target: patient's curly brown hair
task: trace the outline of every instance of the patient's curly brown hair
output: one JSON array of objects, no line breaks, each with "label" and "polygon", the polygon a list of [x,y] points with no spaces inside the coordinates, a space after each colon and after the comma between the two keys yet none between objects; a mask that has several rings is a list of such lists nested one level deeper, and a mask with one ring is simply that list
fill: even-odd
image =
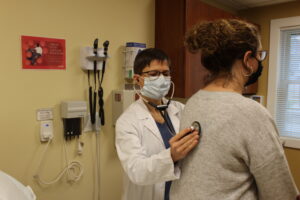
[{"label": "patient's curly brown hair", "polygon": [[219,19],[221,20],[209,21],[205,21],[193,27],[186,35],[185,41],[185,45],[191,53],[201,52],[201,61],[203,65],[211,74],[211,78],[212,80],[217,77],[224,76],[232,78],[231,72],[234,61],[238,59],[242,59],[246,51],[252,51],[252,55],[254,56],[260,44],[260,36],[257,27],[245,21],[236,19]]}]

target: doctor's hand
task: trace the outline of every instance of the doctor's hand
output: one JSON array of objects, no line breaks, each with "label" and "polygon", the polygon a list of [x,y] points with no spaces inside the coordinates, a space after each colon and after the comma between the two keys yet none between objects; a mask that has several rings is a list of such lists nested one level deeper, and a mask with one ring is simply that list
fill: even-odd
[{"label": "doctor's hand", "polygon": [[[174,136],[169,140],[171,152],[171,156],[173,160],[173,162],[175,162],[182,159],[198,144],[199,140],[199,138],[198,131],[196,131],[191,128],[188,128],[181,130],[179,133]],[[192,133],[188,134],[188,133],[192,131],[194,131]]]}]

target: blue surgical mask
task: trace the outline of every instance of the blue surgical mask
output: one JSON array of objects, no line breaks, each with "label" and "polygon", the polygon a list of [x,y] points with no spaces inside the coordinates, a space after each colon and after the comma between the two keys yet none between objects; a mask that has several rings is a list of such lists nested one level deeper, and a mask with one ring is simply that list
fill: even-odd
[{"label": "blue surgical mask", "polygon": [[171,79],[170,77],[166,77],[162,75],[160,75],[157,79],[153,80],[153,77],[145,77],[144,80],[144,85],[140,92],[144,96],[152,99],[156,99],[158,100],[163,98],[168,92],[170,88],[171,83]]}]

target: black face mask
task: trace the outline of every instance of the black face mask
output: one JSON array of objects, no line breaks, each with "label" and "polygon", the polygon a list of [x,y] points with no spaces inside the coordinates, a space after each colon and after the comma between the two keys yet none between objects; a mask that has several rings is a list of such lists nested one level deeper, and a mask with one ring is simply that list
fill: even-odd
[{"label": "black face mask", "polygon": [[253,73],[249,76],[248,80],[245,84],[244,86],[247,86],[252,84],[256,82],[261,75],[263,68],[262,63],[260,60],[258,63],[258,67],[257,71]]}]

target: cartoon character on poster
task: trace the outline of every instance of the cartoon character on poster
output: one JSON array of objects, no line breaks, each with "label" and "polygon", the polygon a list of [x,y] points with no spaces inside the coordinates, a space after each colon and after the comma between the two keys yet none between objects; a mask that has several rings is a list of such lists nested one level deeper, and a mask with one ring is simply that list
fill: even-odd
[{"label": "cartoon character on poster", "polygon": [[[28,47],[29,48],[25,49],[26,53],[26,59],[27,59],[26,63],[27,65],[31,65],[33,66],[37,64],[41,64],[43,60],[42,60],[43,58],[41,57],[43,53],[43,48],[45,43],[44,42],[40,42],[44,44],[40,44],[38,41],[35,45],[36,46]],[[44,53],[46,53],[46,47]],[[31,43],[33,43],[32,41]]]},{"label": "cartoon character on poster", "polygon": [[59,39],[46,38],[26,36],[22,36],[22,61],[24,69],[65,69],[65,40]]}]

